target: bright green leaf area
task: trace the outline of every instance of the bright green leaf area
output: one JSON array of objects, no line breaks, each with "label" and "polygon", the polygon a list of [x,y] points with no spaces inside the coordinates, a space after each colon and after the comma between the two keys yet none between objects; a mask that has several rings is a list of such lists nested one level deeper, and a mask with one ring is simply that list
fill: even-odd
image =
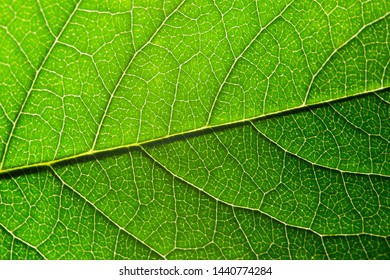
[{"label": "bright green leaf area", "polygon": [[349,1],[324,0],[254,1],[102,1],[0,0],[0,259],[390,259],[390,5],[387,0]]}]

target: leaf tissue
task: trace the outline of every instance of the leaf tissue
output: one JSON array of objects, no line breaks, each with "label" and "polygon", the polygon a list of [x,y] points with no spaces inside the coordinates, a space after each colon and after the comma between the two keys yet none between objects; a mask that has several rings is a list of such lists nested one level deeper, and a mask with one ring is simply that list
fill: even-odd
[{"label": "leaf tissue", "polygon": [[390,259],[390,3],[386,0],[290,0],[286,1],[218,0],[180,1],[0,0],[0,259]]}]

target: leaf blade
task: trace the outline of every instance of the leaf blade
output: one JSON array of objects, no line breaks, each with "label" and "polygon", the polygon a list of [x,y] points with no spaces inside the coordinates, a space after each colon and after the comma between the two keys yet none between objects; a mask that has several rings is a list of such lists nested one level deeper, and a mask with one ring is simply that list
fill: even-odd
[{"label": "leaf blade", "polygon": [[[1,248],[3,257],[86,259],[142,258],[255,259],[271,258],[294,259],[361,259],[389,258],[389,195],[388,190],[389,88],[388,8],[385,1],[373,1],[344,3],[296,0],[291,2],[253,1],[203,3],[180,1],[132,4],[73,2],[53,5],[39,2],[12,5],[4,1],[0,22],[0,36],[6,47],[0,51],[0,86],[10,95],[0,95],[0,205],[5,215],[0,221],[4,244]],[[35,39],[30,28],[11,15],[16,15],[39,26]],[[13,244],[20,244],[20,252],[14,254]],[[23,5],[34,7],[24,14]]]}]

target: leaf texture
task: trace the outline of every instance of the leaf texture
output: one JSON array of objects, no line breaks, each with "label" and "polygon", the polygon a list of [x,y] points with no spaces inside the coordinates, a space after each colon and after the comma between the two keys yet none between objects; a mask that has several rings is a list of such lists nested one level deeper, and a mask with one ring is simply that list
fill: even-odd
[{"label": "leaf texture", "polygon": [[390,117],[390,46],[389,42],[390,6],[386,0],[356,1],[147,1],[63,1],[59,3],[48,0],[7,1],[0,1],[0,175],[0,258],[5,259],[390,259],[390,166],[389,161]]}]

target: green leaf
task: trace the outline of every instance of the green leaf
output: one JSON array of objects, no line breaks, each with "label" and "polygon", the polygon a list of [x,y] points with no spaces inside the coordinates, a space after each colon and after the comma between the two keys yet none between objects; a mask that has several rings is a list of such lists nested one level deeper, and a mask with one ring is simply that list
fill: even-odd
[{"label": "green leaf", "polygon": [[390,259],[390,254],[390,46],[390,6],[386,0],[356,1],[122,1],[17,1],[0,1],[0,213],[0,259]]}]

